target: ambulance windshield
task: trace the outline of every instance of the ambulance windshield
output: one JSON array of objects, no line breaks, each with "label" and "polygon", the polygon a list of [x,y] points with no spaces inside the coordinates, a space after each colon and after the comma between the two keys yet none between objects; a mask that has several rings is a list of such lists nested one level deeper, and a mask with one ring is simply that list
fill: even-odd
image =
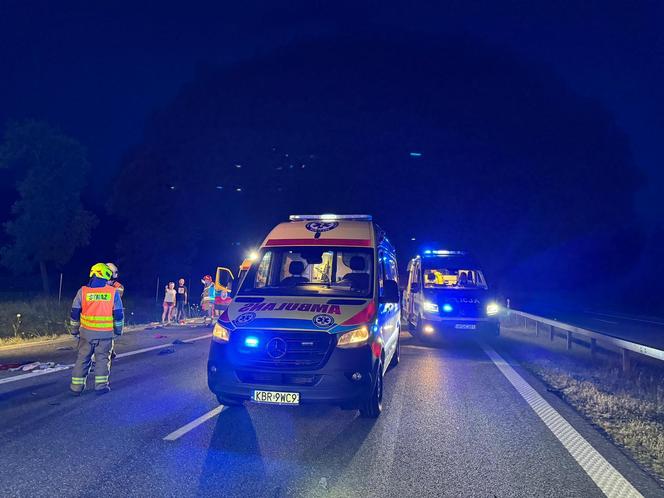
[{"label": "ambulance windshield", "polygon": [[373,253],[371,249],[332,247],[281,247],[264,249],[257,262],[252,265],[239,291],[239,295],[323,296],[354,297],[370,297],[372,293],[373,271]]},{"label": "ambulance windshield", "polygon": [[454,267],[439,265],[424,264],[422,269],[423,273],[424,288],[468,289],[470,288],[479,289],[488,289],[483,275],[481,271],[477,269],[469,267]]}]

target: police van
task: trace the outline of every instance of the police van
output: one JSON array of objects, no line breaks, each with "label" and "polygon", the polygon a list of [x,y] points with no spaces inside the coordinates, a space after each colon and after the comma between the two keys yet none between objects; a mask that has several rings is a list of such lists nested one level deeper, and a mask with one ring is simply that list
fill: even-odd
[{"label": "police van", "polygon": [[292,215],[289,222],[278,224],[266,237],[255,260],[239,284],[229,305],[215,325],[208,360],[208,386],[223,405],[235,405],[247,400],[257,403],[296,405],[308,403],[332,403],[348,409],[358,409],[364,417],[377,417],[382,410],[383,376],[390,365],[395,366],[399,361],[400,305],[396,253],[385,234],[369,215]]},{"label": "police van", "polygon": [[409,261],[408,269],[408,279],[403,298],[404,316],[414,334],[423,338],[457,334],[465,335],[482,332],[492,335],[499,335],[499,316],[500,308],[492,296],[483,273],[474,258],[462,251],[436,250],[428,250]]}]

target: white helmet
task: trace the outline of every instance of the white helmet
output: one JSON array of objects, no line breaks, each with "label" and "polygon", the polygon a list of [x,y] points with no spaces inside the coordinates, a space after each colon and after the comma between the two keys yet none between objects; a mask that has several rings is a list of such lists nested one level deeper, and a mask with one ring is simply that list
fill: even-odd
[{"label": "white helmet", "polygon": [[106,263],[106,265],[113,273],[112,278],[114,279],[118,277],[118,269],[116,265],[112,263]]}]

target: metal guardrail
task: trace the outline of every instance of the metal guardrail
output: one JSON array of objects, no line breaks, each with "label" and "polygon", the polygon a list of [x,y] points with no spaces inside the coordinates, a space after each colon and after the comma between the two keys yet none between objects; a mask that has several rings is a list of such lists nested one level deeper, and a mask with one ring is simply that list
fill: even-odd
[{"label": "metal guardrail", "polygon": [[528,321],[535,323],[534,331],[536,336],[548,332],[551,342],[563,331],[567,349],[571,350],[576,339],[582,338],[587,339],[587,345],[590,349],[591,355],[595,355],[599,345],[606,349],[613,349],[622,355],[622,365],[623,371],[630,371],[630,360],[633,353],[658,360],[664,361],[664,350],[633,342],[561,322],[551,319],[508,308],[506,318],[512,323],[515,317],[523,319],[523,328],[528,330]]}]

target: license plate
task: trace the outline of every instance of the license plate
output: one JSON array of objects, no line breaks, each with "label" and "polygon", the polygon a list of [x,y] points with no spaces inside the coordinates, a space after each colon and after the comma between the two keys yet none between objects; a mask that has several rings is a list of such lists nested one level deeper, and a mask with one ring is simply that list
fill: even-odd
[{"label": "license plate", "polygon": [[456,324],[455,327],[457,329],[473,330],[476,329],[476,324]]},{"label": "license plate", "polygon": [[300,394],[292,392],[262,391],[260,390],[254,390],[252,397],[252,401],[259,403],[291,405],[299,405],[300,399]]}]

